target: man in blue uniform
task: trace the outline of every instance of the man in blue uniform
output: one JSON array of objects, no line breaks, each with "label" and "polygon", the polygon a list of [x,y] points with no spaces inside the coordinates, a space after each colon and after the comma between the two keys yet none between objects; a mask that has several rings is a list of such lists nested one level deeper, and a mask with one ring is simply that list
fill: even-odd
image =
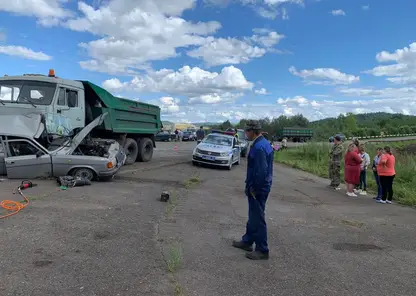
[{"label": "man in blue uniform", "polygon": [[[234,241],[232,245],[237,248],[247,251],[246,257],[253,260],[267,260],[269,257],[269,252],[267,240],[267,229],[265,215],[265,208],[267,199],[272,185],[273,169],[273,149],[268,141],[261,135],[261,127],[258,121],[249,120],[247,123],[245,130],[248,140],[253,141],[248,155],[248,159],[246,183],[245,193],[248,199],[248,205],[249,209],[248,220],[246,227],[246,232],[240,241]],[[253,252],[253,243],[255,243],[255,249]]]}]

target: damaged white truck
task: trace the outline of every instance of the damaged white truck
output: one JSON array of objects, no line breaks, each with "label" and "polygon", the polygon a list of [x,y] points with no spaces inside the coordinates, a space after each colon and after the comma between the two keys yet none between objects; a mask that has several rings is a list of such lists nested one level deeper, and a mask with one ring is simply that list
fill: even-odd
[{"label": "damaged white truck", "polygon": [[102,123],[108,113],[101,115],[76,134],[62,135],[51,134],[47,130],[45,116],[41,114],[31,113],[30,114],[12,115],[0,114],[0,175],[5,175],[9,178],[30,179],[44,177],[51,177],[72,176],[77,178],[90,180],[97,179],[104,180],[111,179],[118,171],[124,163],[126,158],[124,151],[117,141],[90,138],[91,131]]},{"label": "damaged white truck", "polygon": [[63,135],[68,135],[72,130],[76,131],[83,128],[104,113],[108,113],[101,124],[91,131],[91,136],[95,138],[110,139],[117,141],[124,149],[126,153],[126,164],[132,164],[136,162],[147,162],[151,160],[153,155],[153,148],[156,147],[154,137],[157,132],[161,130],[162,126],[160,115],[160,107],[139,102],[116,97],[100,87],[90,82],[57,78],[53,70],[50,71],[48,76],[36,74],[26,74],[22,76],[5,76],[0,78],[0,114],[15,115],[27,114],[31,111],[48,116],[46,124],[50,132],[54,132]]}]

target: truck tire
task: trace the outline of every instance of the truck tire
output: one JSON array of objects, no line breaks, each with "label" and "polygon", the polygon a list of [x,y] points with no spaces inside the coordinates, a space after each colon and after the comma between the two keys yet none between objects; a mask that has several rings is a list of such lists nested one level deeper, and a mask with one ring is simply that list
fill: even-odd
[{"label": "truck tire", "polygon": [[142,138],[139,140],[138,149],[137,161],[142,162],[148,162],[152,159],[153,153],[153,143],[151,139],[149,138]]},{"label": "truck tire", "polygon": [[137,156],[138,158],[139,148],[137,143],[134,139],[130,138],[127,138],[125,142],[124,148],[126,155],[126,159],[125,163],[126,165],[130,165],[136,162]]}]

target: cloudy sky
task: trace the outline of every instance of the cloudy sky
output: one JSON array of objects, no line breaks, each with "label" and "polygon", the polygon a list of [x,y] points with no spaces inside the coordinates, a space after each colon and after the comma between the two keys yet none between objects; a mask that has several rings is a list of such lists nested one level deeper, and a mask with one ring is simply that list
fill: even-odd
[{"label": "cloudy sky", "polygon": [[0,0],[0,64],[1,74],[18,75],[25,73],[47,73],[49,68],[54,68],[57,75],[64,78],[90,80],[117,95],[161,105],[163,120],[186,121],[217,121],[285,115],[301,113],[312,120],[333,116],[346,112],[366,112],[385,111],[416,115],[416,0],[391,1],[385,0],[137,0],[26,0],[12,1]]}]

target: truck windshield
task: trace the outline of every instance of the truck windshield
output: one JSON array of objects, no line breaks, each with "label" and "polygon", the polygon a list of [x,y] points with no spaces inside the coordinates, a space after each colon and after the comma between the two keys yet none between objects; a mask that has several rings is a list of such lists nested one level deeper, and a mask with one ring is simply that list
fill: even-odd
[{"label": "truck windshield", "polygon": [[0,80],[0,100],[5,103],[10,103],[42,105],[50,105],[53,99],[57,85],[57,84],[47,82],[28,80]]}]

